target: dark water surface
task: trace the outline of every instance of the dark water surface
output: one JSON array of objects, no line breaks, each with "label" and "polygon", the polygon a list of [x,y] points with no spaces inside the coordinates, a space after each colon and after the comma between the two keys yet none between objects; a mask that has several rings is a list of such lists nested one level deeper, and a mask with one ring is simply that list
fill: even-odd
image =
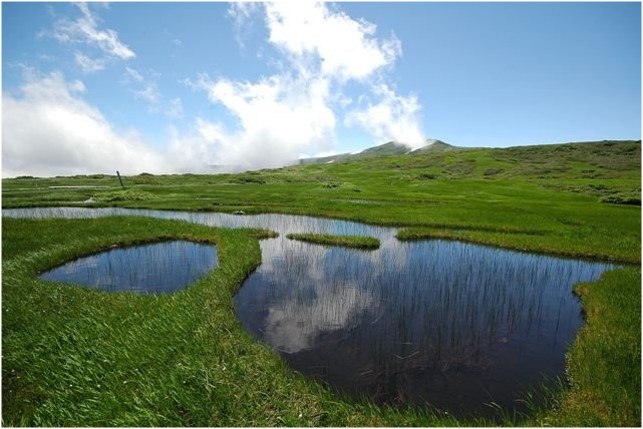
[{"label": "dark water surface", "polygon": [[324,247],[299,242],[274,240],[262,242],[263,263],[238,292],[234,305],[245,329],[277,350],[291,366],[304,373],[323,380],[340,390],[356,396],[365,395],[378,402],[430,404],[457,414],[493,412],[486,404],[493,402],[507,408],[523,409],[517,399],[546,376],[564,375],[564,354],[582,324],[580,301],[570,292],[573,283],[598,279],[607,265],[513,252],[480,246],[440,240],[410,243],[390,241],[374,252]]},{"label": "dark water surface", "polygon": [[170,293],[180,290],[193,283],[200,277],[214,268],[217,264],[217,254],[215,246],[185,241],[170,241],[145,245],[114,249],[75,260],[43,273],[40,279],[81,284],[93,288],[114,292],[130,291],[144,294],[153,293]]},{"label": "dark water surface", "polygon": [[[456,414],[489,413],[493,411],[487,404],[493,402],[509,409],[522,409],[518,399],[529,389],[533,389],[547,377],[564,375],[565,353],[582,324],[581,305],[571,291],[574,283],[596,280],[614,265],[522,253],[451,241],[435,240],[416,242],[401,242],[395,238],[396,229],[329,219],[284,215],[236,216],[218,213],[197,213],[118,209],[53,208],[3,210],[3,216],[36,217],[93,217],[117,214],[179,219],[215,226],[268,228],[280,232],[278,238],[261,241],[262,264],[244,283],[235,298],[235,307],[242,326],[259,340],[268,344],[294,369],[328,383],[338,390],[356,396],[366,396],[379,403],[432,405]],[[285,234],[300,232],[372,236],[381,240],[381,247],[374,252],[321,246],[286,239]]]}]

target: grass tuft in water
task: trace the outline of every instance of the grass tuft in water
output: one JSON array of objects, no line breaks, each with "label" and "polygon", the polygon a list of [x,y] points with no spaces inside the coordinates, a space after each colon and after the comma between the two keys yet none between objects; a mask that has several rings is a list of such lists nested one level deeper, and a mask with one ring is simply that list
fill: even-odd
[{"label": "grass tuft in water", "polygon": [[323,234],[292,233],[285,236],[289,239],[302,241],[310,243],[333,246],[339,246],[346,247],[369,250],[374,250],[379,248],[380,244],[379,240],[373,237],[361,236],[342,236]]}]

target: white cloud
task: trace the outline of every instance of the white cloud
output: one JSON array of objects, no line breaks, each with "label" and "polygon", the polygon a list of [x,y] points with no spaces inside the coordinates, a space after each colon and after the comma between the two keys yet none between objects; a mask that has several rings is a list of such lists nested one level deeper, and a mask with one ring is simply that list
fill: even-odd
[{"label": "white cloud", "polygon": [[161,100],[161,95],[155,82],[147,82],[139,89],[132,90],[135,97],[141,99],[145,100],[152,108],[156,109]]},{"label": "white cloud", "polygon": [[215,163],[242,165],[248,168],[257,167],[279,166],[289,161],[295,161],[298,154],[311,148],[328,148],[334,139],[333,132],[336,121],[332,109],[327,105],[328,93],[328,82],[322,78],[306,79],[301,76],[290,76],[284,74],[271,76],[255,83],[243,82],[236,82],[224,79],[213,81],[206,75],[201,75],[196,86],[206,91],[210,100],[221,104],[239,120],[239,130],[228,132],[218,125],[219,132],[216,139],[211,138],[207,141],[217,148]]},{"label": "white cloud", "polygon": [[[205,92],[211,102],[223,107],[236,121],[235,126],[225,125],[217,118],[199,117],[193,120],[189,132],[180,132],[170,126],[167,149],[162,153],[144,143],[137,134],[114,129],[100,111],[83,100],[84,85],[79,81],[68,82],[58,73],[40,77],[31,69],[18,95],[3,95],[3,174],[32,174],[39,175],[121,171],[126,172],[164,172],[207,171],[207,164],[229,165],[246,168],[275,167],[297,159],[303,153],[331,152],[335,149],[335,130],[338,123],[363,126],[381,142],[394,139],[409,143],[420,139],[419,104],[416,97],[398,95],[386,77],[401,53],[400,43],[394,35],[383,39],[376,37],[376,26],[363,20],[355,20],[325,4],[284,2],[275,4],[231,5],[230,14],[240,25],[247,23],[253,13],[263,11],[269,42],[282,57],[276,72],[253,81],[238,81],[224,77],[214,79],[203,73],[196,80],[185,80],[186,85]],[[134,52],[120,41],[115,31],[101,28],[86,4],[78,4],[82,16],[75,21],[62,20],[56,21],[54,35],[59,41],[96,46],[103,54],[102,58],[76,51],[76,62],[87,73],[97,71],[111,60],[134,58]],[[150,111],[175,119],[184,117],[183,103],[179,97],[167,98],[159,91],[159,73],[126,67],[122,81],[135,97],[147,103]],[[362,88],[365,97],[354,97],[354,88]]]},{"label": "white cloud", "polygon": [[[383,114],[381,120],[402,121],[398,124],[370,121],[377,126],[371,132],[381,140],[389,132],[406,139],[411,136],[419,107],[416,98],[397,96],[392,89],[381,90],[374,82],[384,80],[383,72],[390,69],[401,52],[400,41],[393,35],[380,41],[376,35],[376,26],[363,20],[354,20],[343,12],[331,10],[325,3],[295,2],[278,2],[250,6],[243,3],[232,4],[228,12],[239,32],[258,8],[262,6],[269,35],[268,40],[286,58],[278,73],[253,81],[236,81],[226,78],[212,79],[206,74],[201,74],[195,82],[186,80],[188,86],[205,91],[210,101],[221,105],[238,120],[238,129],[227,129],[217,122],[200,119],[196,132],[184,138],[177,135],[174,144],[179,146],[181,139],[211,154],[209,158],[211,163],[241,165],[250,168],[277,166],[296,159],[303,153],[316,153],[333,150],[338,115],[354,102],[344,91],[348,82],[353,81],[365,86],[375,100],[390,110],[388,117]],[[366,114],[355,113],[354,124],[366,125]],[[206,121],[211,125],[206,128],[217,132],[202,133]]]},{"label": "white cloud", "polygon": [[99,59],[93,59],[79,52],[75,52],[75,58],[76,62],[84,73],[93,73],[104,69],[106,65],[105,60]]},{"label": "white cloud", "polygon": [[2,163],[3,177],[25,174],[43,176],[94,173],[112,173],[117,170],[129,175],[144,171],[165,172],[173,170],[164,156],[141,140],[135,132],[123,132],[114,129],[100,111],[83,100],[82,94],[87,90],[81,81],[66,81],[60,73],[53,73],[43,76],[38,76],[32,73],[20,90],[19,96],[3,93],[2,106]]},{"label": "white cloud", "polygon": [[91,46],[100,50],[103,56],[97,59],[91,59],[82,53],[76,52],[75,58],[77,63],[84,72],[94,72],[103,69],[108,61],[115,59],[126,60],[134,58],[137,54],[120,40],[117,32],[111,29],[100,29],[97,16],[93,15],[86,3],[75,3],[82,15],[76,20],[60,19],[54,23],[53,37],[63,43],[73,43]]},{"label": "white cloud", "polygon": [[250,2],[235,2],[230,4],[228,11],[228,16],[232,19],[235,33],[235,38],[240,47],[243,49],[246,47],[244,42],[248,28],[246,25],[254,13],[258,11],[260,7],[260,3]]},{"label": "white cloud", "polygon": [[130,81],[139,83],[144,81],[144,79],[140,72],[132,68],[126,66],[125,69],[125,78],[127,82],[131,82]]},{"label": "white cloud", "polygon": [[397,56],[401,54],[401,44],[394,35],[380,42],[375,36],[376,26],[364,20],[357,21],[340,11],[331,11],[325,3],[299,2],[278,2],[266,4],[266,20],[270,32],[269,41],[297,59],[311,55],[321,63],[320,68],[323,75],[344,79],[362,79],[368,77],[378,69],[393,64]]},{"label": "white cloud", "polygon": [[406,97],[397,95],[387,84],[374,85],[373,92],[380,98],[374,103],[369,103],[367,107],[350,111],[346,118],[347,124],[359,124],[382,141],[388,139],[402,143],[412,148],[417,148],[426,145],[425,137],[420,126],[419,116],[421,108],[417,98],[413,96]]}]

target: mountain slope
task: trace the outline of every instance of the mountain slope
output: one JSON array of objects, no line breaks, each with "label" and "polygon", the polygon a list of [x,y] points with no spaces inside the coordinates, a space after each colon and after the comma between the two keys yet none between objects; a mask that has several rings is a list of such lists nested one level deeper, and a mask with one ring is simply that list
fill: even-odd
[{"label": "mountain slope", "polygon": [[304,158],[299,160],[299,165],[319,164],[339,162],[351,159],[357,159],[375,156],[392,155],[401,155],[409,153],[424,153],[434,151],[442,151],[454,149],[455,147],[440,140],[432,139],[427,139],[426,144],[420,148],[412,149],[405,145],[397,142],[391,141],[387,143],[369,148],[357,153],[346,153],[324,157],[310,158]]}]

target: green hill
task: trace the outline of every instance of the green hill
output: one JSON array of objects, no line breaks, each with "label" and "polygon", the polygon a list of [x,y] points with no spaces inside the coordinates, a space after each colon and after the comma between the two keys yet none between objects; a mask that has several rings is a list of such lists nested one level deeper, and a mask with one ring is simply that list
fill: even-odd
[{"label": "green hill", "polygon": [[325,164],[345,161],[349,160],[375,156],[392,155],[399,155],[428,152],[434,152],[455,149],[456,147],[439,140],[431,139],[427,139],[426,145],[416,149],[413,149],[403,144],[393,141],[380,145],[368,148],[360,152],[352,153],[346,153],[324,157],[308,158],[299,159],[299,165],[318,164]]}]

